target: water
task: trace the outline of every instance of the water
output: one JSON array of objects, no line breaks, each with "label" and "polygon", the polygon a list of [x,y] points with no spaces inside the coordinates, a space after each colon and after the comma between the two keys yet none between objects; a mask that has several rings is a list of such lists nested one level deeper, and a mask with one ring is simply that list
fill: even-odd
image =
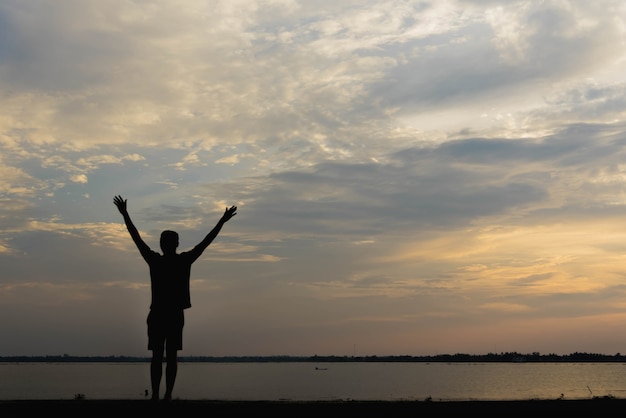
[{"label": "water", "polygon": [[[182,399],[209,400],[423,400],[430,397],[434,400],[506,400],[555,399],[562,396],[566,399],[584,399],[608,396],[619,398],[626,397],[626,365],[622,363],[385,363],[288,363],[180,363],[174,397]],[[149,386],[149,363],[0,363],[0,400],[45,399],[71,399],[82,393],[88,399],[143,399]]]}]

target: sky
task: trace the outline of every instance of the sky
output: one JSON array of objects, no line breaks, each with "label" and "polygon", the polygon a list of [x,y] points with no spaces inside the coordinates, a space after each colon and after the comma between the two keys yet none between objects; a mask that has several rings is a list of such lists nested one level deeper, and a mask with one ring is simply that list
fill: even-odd
[{"label": "sky", "polygon": [[159,252],[159,232],[171,228],[180,234],[180,252],[193,248],[214,227],[227,206],[237,205],[238,211],[191,269],[191,308],[185,311],[183,356],[327,355],[354,356],[520,353],[567,354],[578,352],[613,354],[626,352],[626,5],[623,1],[393,0],[184,0],[0,0],[0,355],[149,356],[145,322],[150,302],[149,272],[112,201],[117,194],[128,200],[128,211],[148,246]]}]

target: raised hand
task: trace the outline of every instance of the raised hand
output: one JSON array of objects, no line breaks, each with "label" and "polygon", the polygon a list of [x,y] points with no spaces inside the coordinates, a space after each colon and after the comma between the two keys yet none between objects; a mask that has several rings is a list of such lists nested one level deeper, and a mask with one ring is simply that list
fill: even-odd
[{"label": "raised hand", "polygon": [[114,203],[117,207],[120,213],[123,215],[127,213],[127,200],[123,199],[120,195],[114,197]]},{"label": "raised hand", "polygon": [[226,222],[236,215],[236,213],[237,207],[233,205],[229,208],[226,208],[222,218],[223,221]]}]

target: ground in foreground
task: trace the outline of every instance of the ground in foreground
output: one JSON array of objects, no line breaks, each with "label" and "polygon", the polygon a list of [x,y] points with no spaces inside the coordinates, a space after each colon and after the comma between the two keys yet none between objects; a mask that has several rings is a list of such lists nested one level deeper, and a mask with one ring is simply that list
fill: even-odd
[{"label": "ground in foreground", "polygon": [[154,403],[148,400],[28,400],[0,401],[0,413],[3,417],[22,416],[29,414],[37,414],[70,416],[109,415],[120,412],[127,415],[164,412],[178,414],[209,414],[213,416],[258,416],[262,414],[273,417],[312,417],[329,416],[390,417],[467,416],[471,414],[482,416],[510,416],[540,413],[545,414],[593,414],[599,416],[626,408],[626,399],[606,398],[595,398],[587,400],[535,400],[513,401],[274,401],[224,401],[202,400],[178,400]]}]

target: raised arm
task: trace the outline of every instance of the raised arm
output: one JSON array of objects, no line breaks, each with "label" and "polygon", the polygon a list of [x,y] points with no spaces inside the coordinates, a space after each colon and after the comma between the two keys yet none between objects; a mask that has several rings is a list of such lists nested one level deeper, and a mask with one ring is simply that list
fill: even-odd
[{"label": "raised arm", "polygon": [[226,208],[223,215],[211,231],[206,235],[204,239],[191,250],[194,256],[194,260],[198,258],[203,252],[212,242],[218,235],[222,228],[224,224],[236,215],[237,207],[232,205],[230,208]]},{"label": "raised arm", "polygon": [[123,199],[120,195],[114,197],[114,203],[123,217],[125,224],[130,235],[143,257],[151,251],[148,245],[144,242],[135,226],[132,221],[127,210],[127,200]]}]

